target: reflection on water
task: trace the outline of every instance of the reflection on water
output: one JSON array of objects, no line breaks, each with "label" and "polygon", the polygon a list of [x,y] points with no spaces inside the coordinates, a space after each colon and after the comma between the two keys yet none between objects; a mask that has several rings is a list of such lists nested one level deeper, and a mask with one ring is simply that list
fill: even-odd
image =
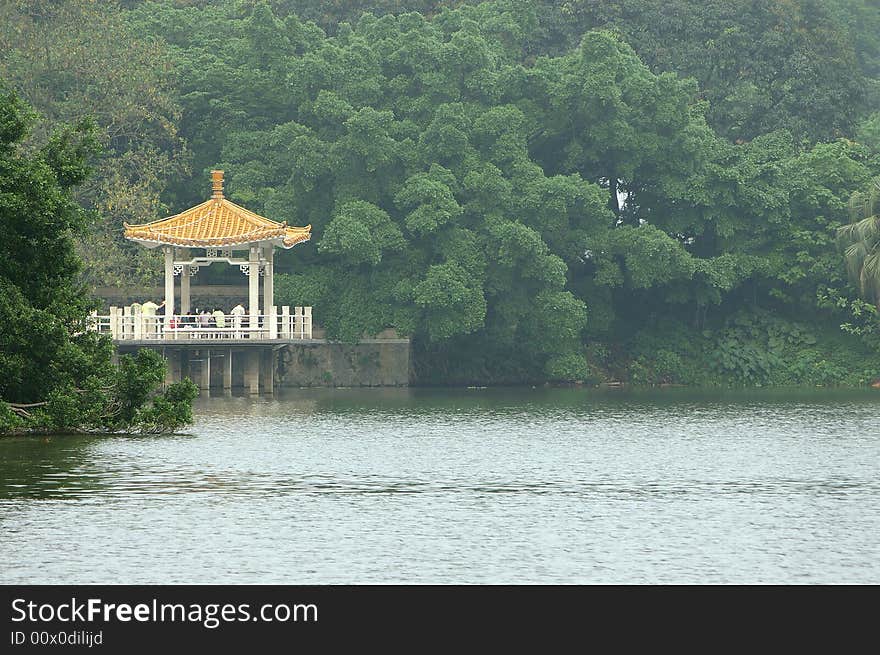
[{"label": "reflection on water", "polygon": [[875,431],[880,399],[877,392],[599,392],[591,390],[376,390],[292,390],[276,398],[213,397],[197,401],[197,423],[188,434],[156,437],[99,437],[9,438],[0,440],[0,583],[179,582],[319,583],[366,582],[880,582],[880,435]]}]

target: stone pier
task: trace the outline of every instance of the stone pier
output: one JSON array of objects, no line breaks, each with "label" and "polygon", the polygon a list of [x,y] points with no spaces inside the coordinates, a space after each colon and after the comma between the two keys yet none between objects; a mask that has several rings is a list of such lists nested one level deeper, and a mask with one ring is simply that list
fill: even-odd
[{"label": "stone pier", "polygon": [[137,344],[117,343],[117,354],[132,354],[143,347],[159,351],[167,361],[166,386],[187,377],[194,381],[200,390],[241,388],[252,394],[273,393],[275,386],[275,349],[272,344],[262,343],[231,346],[208,346],[189,344],[171,345],[146,342]]},{"label": "stone pier", "polygon": [[200,363],[200,372],[198,386],[200,390],[209,390],[211,386],[211,354],[210,349],[200,349],[197,353],[198,360]]},{"label": "stone pier", "polygon": [[233,385],[233,380],[232,371],[234,359],[233,353],[233,349],[230,348],[226,350],[226,359],[224,363],[223,374],[223,384],[222,386],[224,390],[231,390]]},{"label": "stone pier", "polygon": [[409,383],[410,346],[408,338],[377,338],[350,345],[329,342],[323,339],[299,340],[282,343],[256,340],[252,343],[238,341],[234,344],[204,344],[196,341],[164,343],[153,340],[116,342],[117,354],[133,353],[142,348],[149,348],[160,352],[167,361],[166,385],[188,377],[203,391],[241,389],[250,394],[273,394],[279,387],[405,386]]},{"label": "stone pier", "polygon": [[245,362],[243,386],[245,390],[252,394],[258,394],[260,391],[260,371],[261,353],[254,348],[243,353]]},{"label": "stone pier", "polygon": [[182,369],[182,353],[176,351],[167,353],[166,354],[167,369],[166,371],[165,386],[169,385],[183,378]]}]

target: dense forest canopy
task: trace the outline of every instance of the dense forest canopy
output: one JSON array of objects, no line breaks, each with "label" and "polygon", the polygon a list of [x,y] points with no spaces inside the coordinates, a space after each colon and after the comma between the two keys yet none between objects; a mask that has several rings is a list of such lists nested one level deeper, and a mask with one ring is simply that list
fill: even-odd
[{"label": "dense forest canopy", "polygon": [[[880,7],[870,0],[546,0],[447,1],[175,0],[94,3],[83,0],[18,0],[0,8],[0,77],[41,112],[47,125],[93,116],[105,152],[76,198],[99,216],[78,243],[90,284],[152,283],[161,269],[146,253],[121,241],[122,220],[141,224],[204,199],[208,169],[224,168],[231,200],[278,220],[313,225],[314,242],[278,256],[276,294],[290,305],[310,305],[331,338],[352,341],[390,326],[413,337],[417,381],[427,383],[522,382],[622,379],[639,383],[860,384],[880,375],[875,282],[880,281],[874,213],[851,215],[851,198],[872,197],[880,168]],[[38,130],[27,143],[39,148],[49,137]]]}]

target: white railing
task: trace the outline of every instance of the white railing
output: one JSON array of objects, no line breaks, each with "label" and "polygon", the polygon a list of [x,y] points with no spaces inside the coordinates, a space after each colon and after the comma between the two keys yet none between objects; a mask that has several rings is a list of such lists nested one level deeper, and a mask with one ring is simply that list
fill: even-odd
[{"label": "white railing", "polygon": [[277,307],[272,307],[269,314],[258,315],[254,321],[250,315],[227,314],[221,318],[188,315],[184,316],[144,315],[128,307],[111,307],[108,315],[91,314],[89,325],[90,329],[109,335],[113,340],[185,340],[198,339],[221,340],[239,340],[252,339],[269,340],[312,339],[312,307],[294,307],[282,306],[280,314]]}]

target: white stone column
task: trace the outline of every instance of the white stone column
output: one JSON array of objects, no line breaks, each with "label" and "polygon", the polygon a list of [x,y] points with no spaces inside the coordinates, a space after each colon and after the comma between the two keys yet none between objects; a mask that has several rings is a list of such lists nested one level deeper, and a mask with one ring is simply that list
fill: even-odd
[{"label": "white stone column", "polygon": [[133,338],[136,340],[145,339],[144,322],[144,318],[142,313],[139,308],[137,311],[132,311],[133,331]]},{"label": "white stone column", "polygon": [[289,339],[291,335],[290,306],[282,306],[282,315],[281,332],[282,338]]},{"label": "white stone column", "polygon": [[270,243],[265,249],[265,271],[263,281],[263,310],[264,314],[270,314],[270,309],[274,304],[274,247]]},{"label": "white stone column", "polygon": [[272,305],[268,307],[267,311],[268,329],[268,339],[278,339],[278,321],[277,306]]},{"label": "white stone column", "polygon": [[[180,292],[181,302],[180,313],[185,315],[191,310],[191,300],[190,283],[191,285],[190,269],[190,265],[184,265],[181,274],[181,294]],[[190,254],[189,249],[182,249],[181,254],[183,259],[190,260]]]},{"label": "white stone column", "polygon": [[[249,312],[250,318],[249,327],[253,329],[258,326],[259,306],[259,255],[260,251],[259,246],[251,245],[249,252],[249,266],[248,270],[249,284]],[[253,331],[250,336],[254,336]]]},{"label": "white stone column", "polygon": [[171,317],[174,313],[174,306],[175,302],[174,293],[174,276],[173,272],[174,260],[174,248],[170,246],[164,247],[165,259],[165,317]]},{"label": "white stone column", "polygon": [[121,338],[120,314],[121,310],[117,307],[111,305],[110,310],[110,331],[112,339],[117,340]]},{"label": "white stone column", "polygon": [[294,332],[294,338],[299,339],[304,338],[303,333],[303,322],[302,307],[298,306],[294,306],[294,318],[293,322]]}]

